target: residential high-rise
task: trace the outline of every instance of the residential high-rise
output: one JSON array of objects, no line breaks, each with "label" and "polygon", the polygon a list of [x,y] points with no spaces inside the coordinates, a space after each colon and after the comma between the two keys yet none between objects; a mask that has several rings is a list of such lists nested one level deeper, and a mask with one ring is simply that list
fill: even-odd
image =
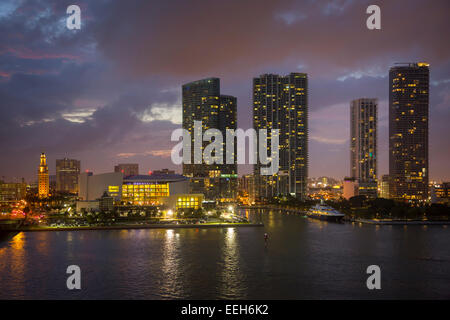
[{"label": "residential high-rise", "polygon": [[129,176],[139,175],[139,165],[134,163],[129,163],[127,164],[119,164],[114,167],[114,172],[122,172],[124,176],[124,177]]},{"label": "residential high-rise", "polygon": [[38,171],[38,194],[39,198],[44,198],[48,197],[49,193],[49,174],[48,167],[46,163],[46,157],[44,153],[42,153],[40,157],[40,163]]},{"label": "residential high-rise", "polygon": [[377,198],[377,107],[378,101],[375,99],[362,98],[351,101],[350,108],[350,147],[351,177],[355,178],[358,182],[359,190],[359,195],[364,195],[370,198]]},{"label": "residential high-rise", "polygon": [[[259,155],[257,162],[254,166],[255,184],[255,196],[260,199],[269,198],[279,195],[285,195],[289,194],[300,199],[305,199],[307,192],[308,162],[308,79],[306,73],[292,73],[286,76],[282,76],[274,74],[265,74],[253,79],[253,128],[257,131],[261,129],[266,129],[269,138],[271,129],[279,129],[279,172],[270,176],[261,175],[260,167],[266,167],[260,162]],[[270,142],[268,140],[268,149],[267,154],[271,154]]]},{"label": "residential high-rise", "polygon": [[390,192],[393,198],[414,201],[428,199],[428,182],[429,178],[428,161],[428,132],[429,110],[429,63],[407,63],[405,64],[397,64],[389,70],[389,173],[391,184]]},{"label": "residential high-rise", "polygon": [[80,173],[80,161],[78,160],[65,158],[63,159],[56,159],[56,191],[60,192],[71,193],[78,193],[78,176]]},{"label": "residential high-rise", "polygon": [[[191,135],[191,164],[183,163],[183,175],[190,177],[190,192],[195,193],[203,193],[207,199],[220,199],[223,201],[232,201],[235,199],[237,190],[237,173],[236,152],[234,155],[234,164],[226,164],[225,153],[225,148],[223,148],[223,164],[206,164],[203,158],[201,163],[194,163],[194,121],[202,121],[202,133],[209,129],[217,129],[222,133],[223,141],[222,147],[225,147],[226,137],[226,129],[232,129],[236,130],[237,122],[237,105],[236,98],[232,96],[221,95],[220,90],[220,79],[216,78],[209,78],[188,83],[182,86],[183,122],[183,129],[188,130]],[[201,146],[202,155],[204,148],[210,143],[204,141]],[[197,137],[201,141],[203,137]],[[183,148],[187,148],[186,144]]]}]

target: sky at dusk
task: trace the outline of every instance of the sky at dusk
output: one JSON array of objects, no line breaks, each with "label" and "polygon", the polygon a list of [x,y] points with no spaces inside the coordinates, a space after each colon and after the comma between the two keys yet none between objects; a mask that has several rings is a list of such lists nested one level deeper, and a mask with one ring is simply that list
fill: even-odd
[{"label": "sky at dusk", "polygon": [[[378,175],[388,174],[388,70],[395,62],[430,62],[430,173],[432,179],[450,181],[450,44],[448,40],[450,28],[450,0],[414,1],[410,0],[380,1],[265,1],[259,0],[195,1],[187,0],[155,1],[39,1],[1,0],[0,8],[0,177],[10,182],[24,177],[29,181],[36,180],[40,152],[47,154],[51,174],[55,174],[55,160],[64,157],[79,159],[83,170],[89,169],[97,173],[110,172],[117,163],[139,162],[141,172],[164,168],[181,169],[171,163],[170,152],[175,143],[170,141],[171,132],[181,125],[181,84],[208,77],[220,77],[222,94],[237,96],[238,106],[238,128],[251,128],[252,108],[252,78],[264,73],[287,74],[291,72],[307,72],[309,79],[309,177],[328,176],[339,178],[349,175],[349,102],[360,97],[379,98]],[[381,9],[381,30],[367,30],[366,25],[366,7],[377,3]],[[66,7],[75,3],[81,7],[81,30],[66,29]],[[242,166],[239,173],[249,173],[249,166]]]}]

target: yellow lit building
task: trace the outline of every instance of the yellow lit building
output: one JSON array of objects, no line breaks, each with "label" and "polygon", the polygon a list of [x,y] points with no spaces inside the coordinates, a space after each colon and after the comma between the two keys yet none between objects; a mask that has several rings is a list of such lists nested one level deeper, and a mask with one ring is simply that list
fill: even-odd
[{"label": "yellow lit building", "polygon": [[170,209],[172,210],[185,209],[199,209],[202,207],[202,203],[204,199],[204,198],[203,194],[175,194],[163,199],[163,203]]},{"label": "yellow lit building", "polygon": [[124,177],[121,172],[115,172],[96,175],[89,173],[80,173],[80,185],[79,196],[82,201],[93,201],[99,199],[106,192],[109,196],[113,198],[116,204],[138,206],[150,206],[166,204],[173,210],[180,208],[192,208],[196,209],[201,208],[203,198],[203,194],[188,194],[189,190],[189,180],[185,177],[181,175],[172,173],[154,173],[150,175],[137,175]]},{"label": "yellow lit building", "polygon": [[46,163],[46,157],[44,153],[42,153],[40,157],[40,164],[38,172],[38,192],[39,198],[44,198],[48,197],[49,193],[49,174],[48,167]]},{"label": "yellow lit building", "polygon": [[169,183],[163,183],[153,182],[155,183],[146,182],[138,183],[140,182],[128,183],[130,184],[125,183],[122,187],[122,201],[129,203],[140,205],[154,205],[160,203],[162,199],[167,197],[170,195],[169,188]]}]

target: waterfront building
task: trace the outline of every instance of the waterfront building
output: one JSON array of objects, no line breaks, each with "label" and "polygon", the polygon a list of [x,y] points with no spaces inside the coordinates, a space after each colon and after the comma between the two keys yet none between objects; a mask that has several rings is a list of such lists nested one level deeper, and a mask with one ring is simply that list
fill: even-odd
[{"label": "waterfront building", "polygon": [[76,212],[79,213],[96,212],[100,210],[99,201],[100,200],[78,200],[80,201],[76,201]]},{"label": "waterfront building", "polygon": [[114,197],[107,195],[109,194],[105,191],[101,198],[99,200],[99,210],[102,212],[112,212],[114,208]]},{"label": "waterfront building", "polygon": [[102,174],[95,175],[91,172],[82,172],[79,176],[78,197],[79,195],[80,200],[88,201],[91,200],[98,200],[102,196],[105,191],[108,192],[108,195],[114,197],[114,201],[120,201],[121,197],[123,180],[123,173],[119,172],[106,173]]},{"label": "waterfront building", "polygon": [[431,188],[431,202],[434,203],[442,203],[440,204],[450,203],[450,182],[442,182],[444,183],[433,184]]},{"label": "waterfront building", "polygon": [[265,74],[253,79],[253,128],[257,131],[261,129],[267,129],[268,143],[267,154],[270,155],[272,151],[270,147],[270,129],[279,129],[279,171],[271,176],[260,175],[260,169],[266,165],[261,164],[258,155],[257,162],[254,166],[255,186],[255,193],[258,200],[268,199],[275,196],[289,194],[302,200],[306,199],[307,191],[308,165],[308,78],[306,73],[290,73],[287,77],[274,74]]},{"label": "waterfront building", "polygon": [[126,176],[139,175],[139,165],[135,163],[128,163],[124,164],[119,164],[114,167],[114,172],[121,172],[126,178]]},{"label": "waterfront building", "polygon": [[347,200],[348,200],[352,197],[359,195],[359,187],[358,183],[356,179],[352,177],[345,177],[343,183],[343,197]]},{"label": "waterfront building", "polygon": [[65,158],[56,160],[56,191],[59,192],[70,193],[75,194],[78,190],[78,176],[80,173],[80,161],[78,160]]},{"label": "waterfront building", "polygon": [[181,209],[202,209],[202,203],[204,199],[204,194],[174,194],[162,199],[162,203],[170,210],[177,211]]},{"label": "waterfront building", "polygon": [[[222,146],[223,155],[225,152],[225,138],[227,129],[237,130],[237,101],[235,97],[226,95],[221,95],[220,88],[220,79],[216,78],[208,78],[188,83],[182,86],[183,122],[183,129],[187,130],[191,135],[191,148],[194,148],[194,121],[202,121],[202,133],[209,129],[217,129],[221,132],[224,139]],[[203,159],[201,163],[194,163],[194,152],[191,152],[191,164],[183,163],[183,175],[190,179],[189,188],[190,193],[200,193],[204,194],[206,199],[224,202],[235,201],[237,190],[237,171],[236,152],[234,152],[234,163],[230,164],[226,164],[224,159],[223,164],[206,164]],[[204,149],[209,142],[204,141],[201,147],[202,154]],[[183,148],[188,148],[186,143]],[[202,140],[201,136],[196,138]]]},{"label": "waterfront building", "polygon": [[50,186],[49,177],[49,172],[48,167],[46,161],[46,156],[43,152],[40,157],[40,163],[38,171],[38,194],[39,198],[45,198],[49,196],[49,190]]},{"label": "waterfront building", "polygon": [[[105,192],[110,197],[118,204],[124,205],[143,206],[150,206],[163,204],[166,199],[173,195],[184,196],[188,194],[189,184],[188,178],[178,174],[159,174],[127,176],[125,178],[121,172],[107,173],[95,175],[89,172],[80,173],[79,197],[82,201],[91,201],[100,199]],[[194,200],[192,204],[194,207],[200,205]],[[199,198],[198,193],[195,199]],[[179,198],[175,198],[176,203]],[[182,203],[188,202],[183,200]]]},{"label": "waterfront building", "polygon": [[414,201],[420,201],[427,200],[429,175],[428,160],[428,134],[429,112],[429,63],[404,63],[396,65],[389,70],[389,173],[391,180],[390,192],[393,198]]},{"label": "waterfront building", "polygon": [[377,107],[378,103],[377,99],[361,98],[351,101],[350,106],[350,159],[351,177],[355,178],[358,182],[360,195],[364,195],[369,198],[377,198]]}]

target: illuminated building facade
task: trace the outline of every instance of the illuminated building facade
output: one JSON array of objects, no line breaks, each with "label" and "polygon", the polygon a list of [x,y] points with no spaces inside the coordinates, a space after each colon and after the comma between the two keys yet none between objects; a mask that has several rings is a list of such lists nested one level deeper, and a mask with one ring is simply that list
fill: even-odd
[{"label": "illuminated building facade", "polygon": [[[225,143],[226,129],[231,129],[236,130],[237,122],[237,101],[235,97],[220,94],[220,79],[216,78],[209,78],[188,83],[182,86],[183,120],[183,129],[188,130],[191,135],[191,150],[194,148],[194,121],[202,121],[202,133],[209,129],[217,129],[222,133],[223,141],[222,148],[223,154],[225,154]],[[237,174],[236,151],[234,154],[234,164],[225,164],[206,164],[203,159],[201,164],[194,164],[194,152],[191,151],[191,164],[183,164],[183,175],[190,178],[190,193],[203,193],[207,199],[225,201],[235,201],[237,190]],[[204,149],[209,142],[205,141],[201,147],[202,153]],[[196,138],[202,141],[202,136]],[[187,144],[183,148],[188,149]]]},{"label": "illuminated building facade", "polygon": [[93,201],[101,198],[104,193],[113,198],[116,203],[124,205],[134,205],[141,206],[163,204],[163,200],[172,195],[188,194],[188,178],[177,174],[163,174],[141,175],[130,176],[124,177],[121,172],[115,172],[95,175],[91,173],[80,173],[80,180],[79,196],[82,201]]},{"label": "illuminated building facade", "polygon": [[425,63],[409,63],[407,64],[398,64],[390,69],[389,78],[389,172],[391,179],[391,185],[390,192],[393,198],[414,201],[428,199],[428,183],[429,179],[428,160],[428,132],[429,110],[429,65]]},{"label": "illuminated building facade", "polygon": [[46,161],[46,157],[44,153],[42,153],[40,157],[40,163],[38,171],[38,194],[39,198],[45,198],[49,196],[49,189],[50,185],[49,180],[49,174],[48,167]]},{"label": "illuminated building facade", "polygon": [[129,176],[135,175],[139,175],[139,165],[134,163],[130,163],[126,164],[119,164],[114,167],[114,172],[122,172],[124,176],[124,177]]},{"label": "illuminated building facade", "polygon": [[6,182],[0,181],[0,201],[12,201],[21,200],[25,198],[26,194],[26,187],[27,187],[25,182],[17,183]]},{"label": "illuminated building facade", "polygon": [[431,188],[431,201],[434,203],[440,203],[444,204],[446,203],[450,203],[450,182],[442,182],[444,183],[437,184],[433,184]]},{"label": "illuminated building facade", "polygon": [[202,203],[204,198],[203,194],[175,194],[161,200],[169,209],[178,211],[184,209],[198,209],[202,208]]},{"label": "illuminated building facade", "polygon": [[56,191],[60,192],[71,193],[78,193],[78,176],[80,173],[80,161],[78,160],[63,158],[65,159],[60,159],[56,160]]},{"label": "illuminated building facade", "polygon": [[377,99],[372,99],[362,98],[351,101],[350,108],[350,148],[351,176],[357,180],[359,185],[359,194],[367,196],[369,198],[377,198],[377,107],[378,103]]},{"label": "illuminated building facade", "polygon": [[391,198],[390,197],[390,179],[389,175],[384,175],[381,178],[380,182],[379,180],[379,197],[387,199]]},{"label": "illuminated building facade", "polygon": [[[300,199],[305,199],[307,192],[308,164],[308,79],[306,73],[292,73],[286,76],[281,76],[274,74],[265,74],[253,79],[253,128],[258,131],[260,129],[267,129],[267,134],[270,139],[270,129],[279,129],[279,172],[271,176],[260,175],[260,170],[263,165],[259,161],[254,167],[256,197],[260,199],[273,197],[273,196],[290,194]],[[267,154],[271,154],[269,139]]]}]

